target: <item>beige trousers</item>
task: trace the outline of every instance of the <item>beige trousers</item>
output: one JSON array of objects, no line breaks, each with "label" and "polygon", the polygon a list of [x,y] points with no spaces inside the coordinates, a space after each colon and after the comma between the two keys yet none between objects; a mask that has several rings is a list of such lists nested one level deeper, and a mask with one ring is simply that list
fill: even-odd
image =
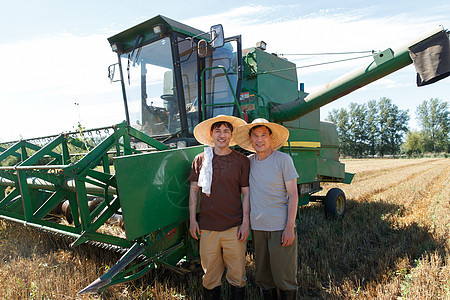
[{"label": "beige trousers", "polygon": [[225,268],[227,269],[226,278],[229,283],[234,286],[241,287],[245,286],[246,280],[245,264],[246,262],[245,254],[246,248],[246,241],[239,241],[237,235],[239,226],[223,231],[219,231],[201,230],[200,241],[200,255],[202,267],[204,272],[203,281],[203,286],[207,289],[212,289],[221,285],[221,279]]}]

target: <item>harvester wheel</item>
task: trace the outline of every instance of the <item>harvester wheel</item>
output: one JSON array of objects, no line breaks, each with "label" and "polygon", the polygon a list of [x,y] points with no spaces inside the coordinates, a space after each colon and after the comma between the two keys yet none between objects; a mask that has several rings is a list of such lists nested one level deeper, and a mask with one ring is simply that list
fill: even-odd
[{"label": "harvester wheel", "polygon": [[328,192],[323,202],[324,206],[325,214],[327,218],[332,218],[341,217],[344,215],[346,207],[346,200],[344,192],[341,189],[337,188],[333,188],[328,191]]}]

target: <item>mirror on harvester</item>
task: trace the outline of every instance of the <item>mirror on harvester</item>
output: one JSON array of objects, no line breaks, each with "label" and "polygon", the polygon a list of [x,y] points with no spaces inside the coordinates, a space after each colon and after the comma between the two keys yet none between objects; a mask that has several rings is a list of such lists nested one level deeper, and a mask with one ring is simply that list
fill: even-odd
[{"label": "mirror on harvester", "polygon": [[214,48],[218,48],[223,46],[224,44],[224,37],[223,28],[221,24],[219,24],[217,25],[211,26],[210,33],[211,46]]}]

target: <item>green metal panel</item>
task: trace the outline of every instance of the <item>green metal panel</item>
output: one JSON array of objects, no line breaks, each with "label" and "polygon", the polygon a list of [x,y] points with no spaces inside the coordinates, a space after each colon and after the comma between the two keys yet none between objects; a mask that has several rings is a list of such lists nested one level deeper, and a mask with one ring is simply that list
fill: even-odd
[{"label": "green metal panel", "polygon": [[203,151],[204,146],[199,146],[188,148],[176,149],[116,158],[114,163],[119,194],[126,230],[127,239],[132,240],[168,225],[188,218],[189,213],[188,208],[189,184],[188,177],[192,160],[199,153]]},{"label": "green metal panel", "polygon": [[295,128],[310,129],[319,131],[320,127],[320,111],[321,110],[317,109],[295,120],[285,122],[281,123],[286,127]]},{"label": "green metal panel", "polygon": [[[337,132],[336,127],[333,123],[325,122],[320,122],[320,134],[322,142],[321,143],[321,158],[326,158],[324,159],[330,160],[339,161],[339,144]],[[337,177],[342,178],[342,173]]]},{"label": "green metal panel", "polygon": [[[317,170],[316,161],[317,155],[315,150],[304,148],[306,149],[291,149],[291,155],[293,159],[294,165],[299,175],[297,183],[308,183],[312,182],[317,181]],[[283,152],[289,153],[288,147],[283,147]]]},{"label": "green metal panel", "polygon": [[327,122],[320,122],[320,133],[322,142],[322,146],[326,145],[327,146],[331,146],[338,147],[339,145],[338,135],[337,134],[336,127],[333,123]]},{"label": "green metal panel", "polygon": [[259,117],[270,119],[269,110],[273,103],[283,103],[295,100],[298,96],[298,85],[295,64],[259,49],[255,48],[250,48],[243,51],[244,80],[242,84],[242,93],[248,92],[250,97],[242,103],[243,107],[241,107],[248,115],[250,122]]},{"label": "green metal panel", "polygon": [[345,176],[344,164],[343,164],[338,161],[333,160],[320,157],[322,158],[317,158],[317,171],[319,175],[331,177],[342,178],[342,180]]},{"label": "green metal panel", "polygon": [[345,177],[343,181],[343,183],[350,184],[355,174],[353,173],[349,173],[345,172]]},{"label": "green metal panel", "polygon": [[315,147],[293,146],[299,143],[301,144],[304,142],[308,143],[312,142],[319,145],[320,143],[320,135],[317,130],[301,129],[297,129],[289,128],[290,133],[289,142],[291,146],[289,147],[287,146],[282,148],[282,151],[288,153],[292,156],[295,166],[299,175],[297,183],[308,183],[312,182],[317,181],[317,171],[316,160],[320,153],[320,147]]},{"label": "green metal panel", "polygon": [[[310,195],[308,194],[300,194],[298,198],[298,205],[301,206],[309,204],[310,200]],[[300,215],[297,216],[300,218]]]},{"label": "green metal panel", "polygon": [[321,142],[320,135],[319,131],[317,130],[303,129],[304,128],[298,129],[292,128],[288,128],[290,132],[289,139],[292,142],[300,141]]},{"label": "green metal panel", "polygon": [[339,154],[338,147],[321,146],[320,155],[321,158],[325,158],[329,160],[339,161]]},{"label": "green metal panel", "polygon": [[[266,100],[278,103],[283,103],[295,100],[298,96],[298,85],[295,64],[259,49],[255,48],[250,48],[245,51],[245,55],[243,59],[244,63],[244,73],[252,78],[252,76],[256,76],[257,85],[256,88],[256,92]],[[246,88],[246,84],[244,80],[243,87]],[[254,84],[252,84],[254,90],[255,88]],[[252,89],[251,85],[248,86]]]},{"label": "green metal panel", "polygon": [[245,64],[245,75],[259,75],[257,76],[269,75],[291,81],[291,82],[295,83],[296,99],[298,94],[297,89],[297,75],[294,63],[281,59],[277,56],[257,48],[250,48],[243,51]]}]

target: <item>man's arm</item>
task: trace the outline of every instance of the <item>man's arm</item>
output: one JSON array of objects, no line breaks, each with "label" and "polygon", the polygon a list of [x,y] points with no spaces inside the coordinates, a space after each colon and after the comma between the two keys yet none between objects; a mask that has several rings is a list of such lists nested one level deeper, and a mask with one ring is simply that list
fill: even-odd
[{"label": "man's arm", "polygon": [[190,228],[189,228],[191,236],[195,239],[198,240],[198,236],[200,235],[200,231],[198,223],[196,219],[197,208],[198,202],[198,195],[199,187],[197,186],[197,182],[191,182],[190,188],[189,203],[190,224]]},{"label": "man's arm", "polygon": [[239,227],[238,234],[238,240],[241,241],[246,241],[250,233],[249,226],[250,203],[249,196],[249,187],[244,187],[240,190],[242,190],[242,200],[243,220],[241,226]]},{"label": "man's arm", "polygon": [[288,206],[288,213],[286,226],[283,232],[282,239],[282,246],[290,246],[293,242],[295,238],[295,221],[297,213],[298,205],[298,197],[297,180],[296,178],[284,183],[285,184],[289,201]]}]

